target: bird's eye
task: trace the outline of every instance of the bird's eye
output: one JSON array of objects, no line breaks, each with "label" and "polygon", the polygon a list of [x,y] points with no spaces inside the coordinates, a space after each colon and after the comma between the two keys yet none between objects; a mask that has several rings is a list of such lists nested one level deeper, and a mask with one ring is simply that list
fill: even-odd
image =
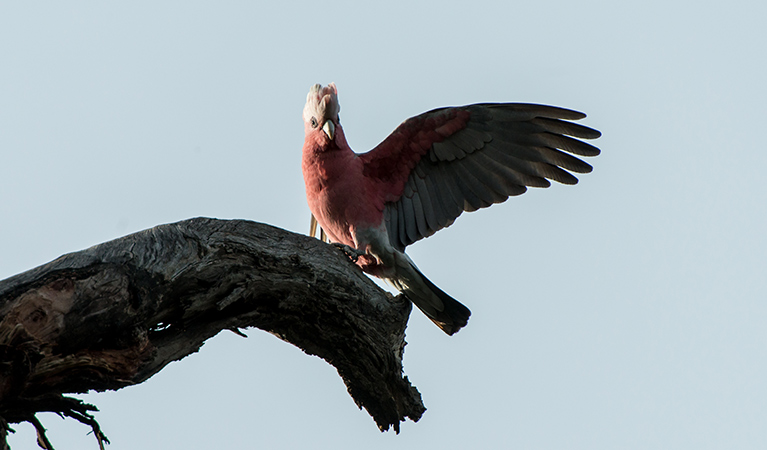
[{"label": "bird's eye", "polygon": [[337,119],[336,121],[340,126],[340,115],[337,115],[336,118]]},{"label": "bird's eye", "polygon": [[315,117],[312,117],[311,120],[311,124],[312,128],[317,128],[318,124],[318,122]]}]

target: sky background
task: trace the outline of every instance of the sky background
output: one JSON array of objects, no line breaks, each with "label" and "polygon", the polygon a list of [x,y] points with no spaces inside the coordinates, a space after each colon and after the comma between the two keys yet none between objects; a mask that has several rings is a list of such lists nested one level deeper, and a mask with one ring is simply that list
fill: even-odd
[{"label": "sky background", "polygon": [[[200,352],[170,365],[141,386],[79,396],[99,406],[98,419],[114,450],[184,448],[354,449],[499,448],[530,449],[762,449],[767,447],[767,246],[765,116],[767,68],[767,6],[764,2],[452,1],[365,2],[4,2],[0,8],[0,280],[62,256],[152,226],[201,216],[255,220],[307,234],[309,218],[300,166],[305,95],[313,83],[337,82],[343,127],[351,147],[361,153],[373,147],[406,118],[440,106],[509,101],[551,104],[587,112],[584,124],[602,130],[602,155],[588,160],[596,169],[576,186],[553,185],[460,218],[453,226],[407,249],[429,279],[473,310],[468,327],[449,338],[417,311],[411,315],[404,361],[405,373],[421,393],[428,410],[418,423],[404,422],[400,435],[379,432],[368,414],[357,409],[333,367],[258,329],[247,330],[248,340],[227,332],[209,341]],[[56,449],[98,448],[87,427],[48,413],[40,416]],[[32,425],[20,424],[9,440],[14,450],[36,449]]]}]

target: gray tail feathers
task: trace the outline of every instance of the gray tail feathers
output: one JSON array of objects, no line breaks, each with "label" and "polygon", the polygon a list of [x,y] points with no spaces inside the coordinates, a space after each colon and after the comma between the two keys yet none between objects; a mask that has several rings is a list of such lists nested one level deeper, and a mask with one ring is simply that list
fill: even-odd
[{"label": "gray tail feathers", "polygon": [[413,266],[425,285],[434,296],[438,298],[442,305],[442,310],[434,308],[433,301],[425,301],[419,298],[420,297],[414,290],[408,289],[404,289],[404,294],[431,320],[448,335],[452,335],[467,325],[471,313],[468,308],[450,296],[435,285],[427,278],[414,266]]}]

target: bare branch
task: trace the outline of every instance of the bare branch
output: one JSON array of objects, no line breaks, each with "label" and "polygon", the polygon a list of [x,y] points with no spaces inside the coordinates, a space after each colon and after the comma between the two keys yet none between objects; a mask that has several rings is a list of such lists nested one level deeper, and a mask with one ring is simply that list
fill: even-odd
[{"label": "bare branch", "polygon": [[404,332],[411,307],[409,300],[383,292],[334,247],[308,237],[258,223],[200,218],[160,226],[64,256],[47,264],[0,282],[0,418],[3,424],[32,421],[36,412],[53,411],[90,425],[100,443],[106,440],[90,412],[96,409],[63,394],[113,390],[143,382],[171,362],[197,351],[208,338],[225,329],[240,334],[239,328],[258,327],[334,364],[358,407],[366,409],[383,432],[408,418],[417,421],[425,410],[419,393],[402,374]]}]

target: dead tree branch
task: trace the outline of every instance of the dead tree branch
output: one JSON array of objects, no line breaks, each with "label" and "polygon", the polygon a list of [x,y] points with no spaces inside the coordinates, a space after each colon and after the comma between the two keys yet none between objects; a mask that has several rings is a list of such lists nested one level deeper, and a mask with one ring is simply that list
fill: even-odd
[{"label": "dead tree branch", "polygon": [[419,393],[402,374],[404,332],[411,307],[408,300],[385,293],[355,267],[338,250],[315,239],[259,223],[199,218],[156,227],[61,257],[49,263],[0,282],[0,448],[4,448],[8,424],[28,421],[45,432],[34,414],[50,410],[90,425],[100,443],[106,440],[90,412],[96,409],[64,394],[118,389],[145,381],[169,363],[196,352],[206,340],[222,331],[257,326],[313,355],[317,355],[336,367],[358,407],[366,409],[382,431],[392,427],[397,431],[406,418],[417,421],[425,410]]}]

